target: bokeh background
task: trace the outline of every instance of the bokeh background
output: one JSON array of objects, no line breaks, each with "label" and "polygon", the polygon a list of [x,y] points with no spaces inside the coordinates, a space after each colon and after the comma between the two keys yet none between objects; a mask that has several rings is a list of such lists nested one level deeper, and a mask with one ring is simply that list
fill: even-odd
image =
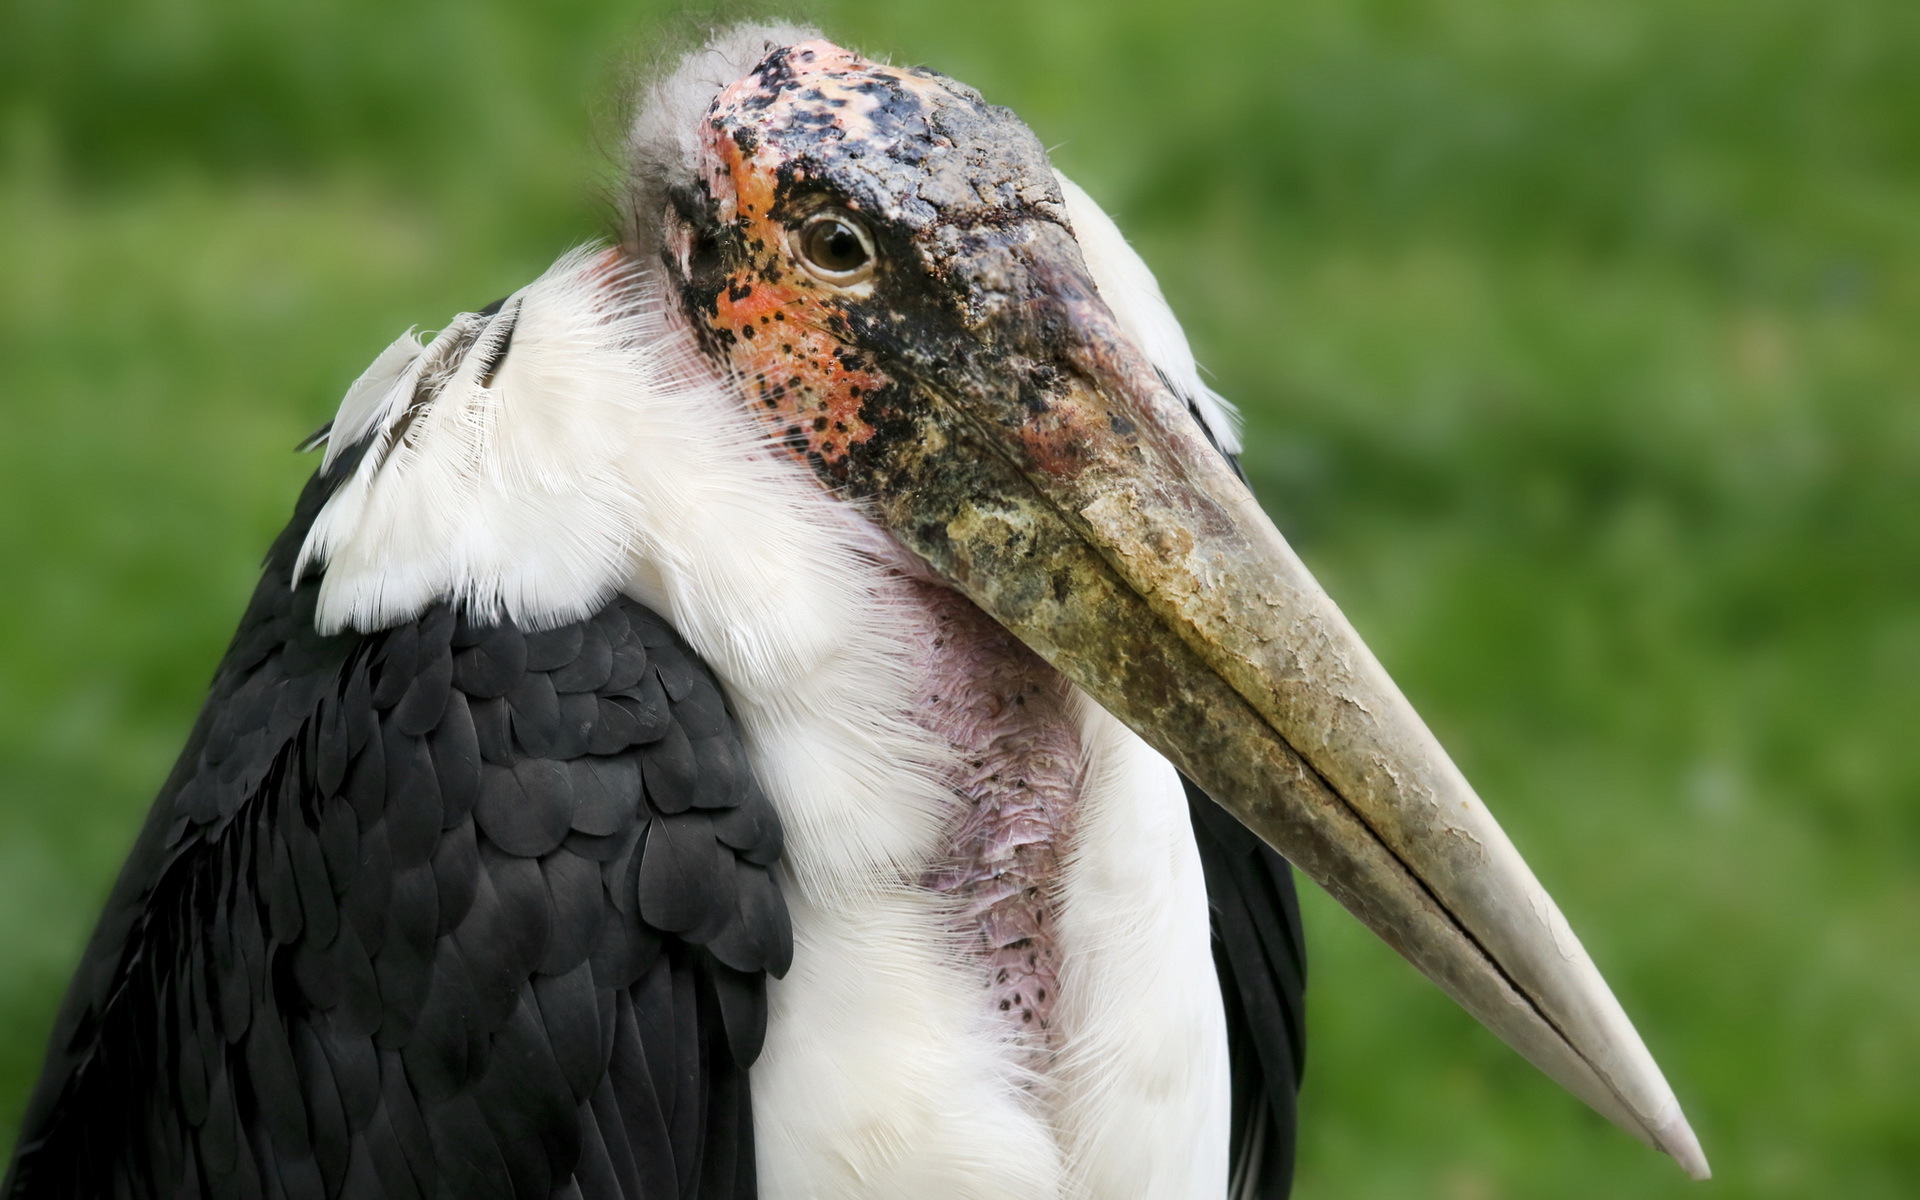
[{"label": "bokeh background", "polygon": [[[1307,897],[1315,983],[1298,1194],[1305,1197],[1893,1197],[1920,1194],[1920,157],[1920,6],[1909,0],[1251,0],[822,2],[799,7],[844,42],[959,75],[1023,114],[1071,172],[1115,213],[1159,274],[1219,387],[1247,412],[1250,474],[1271,510],[1493,805],[1588,941],[1676,1085],[1720,1175],[1704,1188],[1600,1122],[1488,1036],[1317,892]],[[674,16],[651,0],[345,0],[310,6],[267,0],[4,0],[0,29],[0,1138],[10,1139],[68,970],[310,462],[290,452],[388,339],[502,295],[602,228],[623,82]]]}]

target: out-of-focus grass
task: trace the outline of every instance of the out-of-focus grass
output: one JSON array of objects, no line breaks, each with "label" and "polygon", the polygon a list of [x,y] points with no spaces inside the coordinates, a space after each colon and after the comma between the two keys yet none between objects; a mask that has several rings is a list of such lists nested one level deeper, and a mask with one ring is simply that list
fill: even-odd
[{"label": "out-of-focus grass", "polygon": [[[1728,1196],[1908,1196],[1920,1167],[1920,405],[1920,9],[1903,0],[1341,0],[1196,8],[1137,2],[907,6],[846,0],[813,7],[837,37],[956,73],[1022,113],[1135,236],[1250,429],[1249,469],[1271,508],[1494,806],[1588,941],[1688,1104]],[[0,964],[0,1120],[18,1115],[64,977],[305,470],[287,448],[324,418],[348,380],[397,330],[491,300],[602,226],[606,97],[661,12],[615,2],[335,4],[15,1],[0,19]],[[1458,1199],[1705,1194],[1539,1078],[1317,894],[1308,897],[1316,982],[1300,1194]]]}]

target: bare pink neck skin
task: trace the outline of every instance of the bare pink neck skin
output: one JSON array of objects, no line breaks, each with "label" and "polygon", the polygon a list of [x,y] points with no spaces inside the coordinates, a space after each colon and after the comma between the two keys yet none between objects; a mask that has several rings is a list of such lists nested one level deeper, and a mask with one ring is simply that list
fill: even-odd
[{"label": "bare pink neck skin", "polygon": [[1051,1019],[1058,997],[1057,882],[1083,775],[1078,727],[1071,710],[1070,686],[1057,672],[958,593],[936,583],[912,580],[906,585],[925,626],[918,721],[953,747],[958,765],[949,783],[961,807],[948,836],[946,856],[929,869],[922,884],[955,900],[959,935],[981,963],[988,1004],[1030,1069],[1043,1070],[1052,1051]]}]

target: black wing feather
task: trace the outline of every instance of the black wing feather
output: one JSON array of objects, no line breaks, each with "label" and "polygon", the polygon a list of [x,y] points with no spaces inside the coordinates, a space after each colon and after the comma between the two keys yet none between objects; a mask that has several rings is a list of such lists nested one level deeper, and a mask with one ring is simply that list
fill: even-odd
[{"label": "black wing feather", "polygon": [[764,980],[791,961],[791,929],[769,865],[779,854],[779,821],[751,776],[716,682],[670,626],[625,598],[586,621],[534,633],[436,606],[415,621],[376,634],[321,637],[312,623],[318,580],[292,581],[291,566],[315,514],[358,459],[352,452],[310,483],[279,540],[184,752],[153,808],[75,975],[0,1196],[27,1198],[524,1198],[753,1197],[755,1190],[748,1068],[765,1034]]},{"label": "black wing feather", "polygon": [[1304,1064],[1305,953],[1297,899],[1289,864],[1188,781],[1188,800],[1206,881],[1212,918],[1214,955],[1227,1018],[1232,1089],[1232,1200],[1279,1200],[1290,1191],[1294,1161],[1297,1094]]}]

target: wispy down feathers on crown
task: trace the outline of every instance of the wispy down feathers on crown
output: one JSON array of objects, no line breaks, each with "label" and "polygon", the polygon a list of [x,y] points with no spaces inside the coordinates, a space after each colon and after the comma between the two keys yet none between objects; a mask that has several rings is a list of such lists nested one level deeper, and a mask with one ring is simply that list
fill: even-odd
[{"label": "wispy down feathers on crown", "polygon": [[621,214],[623,244],[638,261],[652,262],[659,249],[660,215],[667,200],[667,189],[677,181],[691,181],[696,167],[696,133],[706,109],[725,87],[746,75],[775,49],[823,36],[810,26],[754,22],[716,31],[705,44],[683,56],[675,67],[640,86],[626,140],[626,181]]}]

